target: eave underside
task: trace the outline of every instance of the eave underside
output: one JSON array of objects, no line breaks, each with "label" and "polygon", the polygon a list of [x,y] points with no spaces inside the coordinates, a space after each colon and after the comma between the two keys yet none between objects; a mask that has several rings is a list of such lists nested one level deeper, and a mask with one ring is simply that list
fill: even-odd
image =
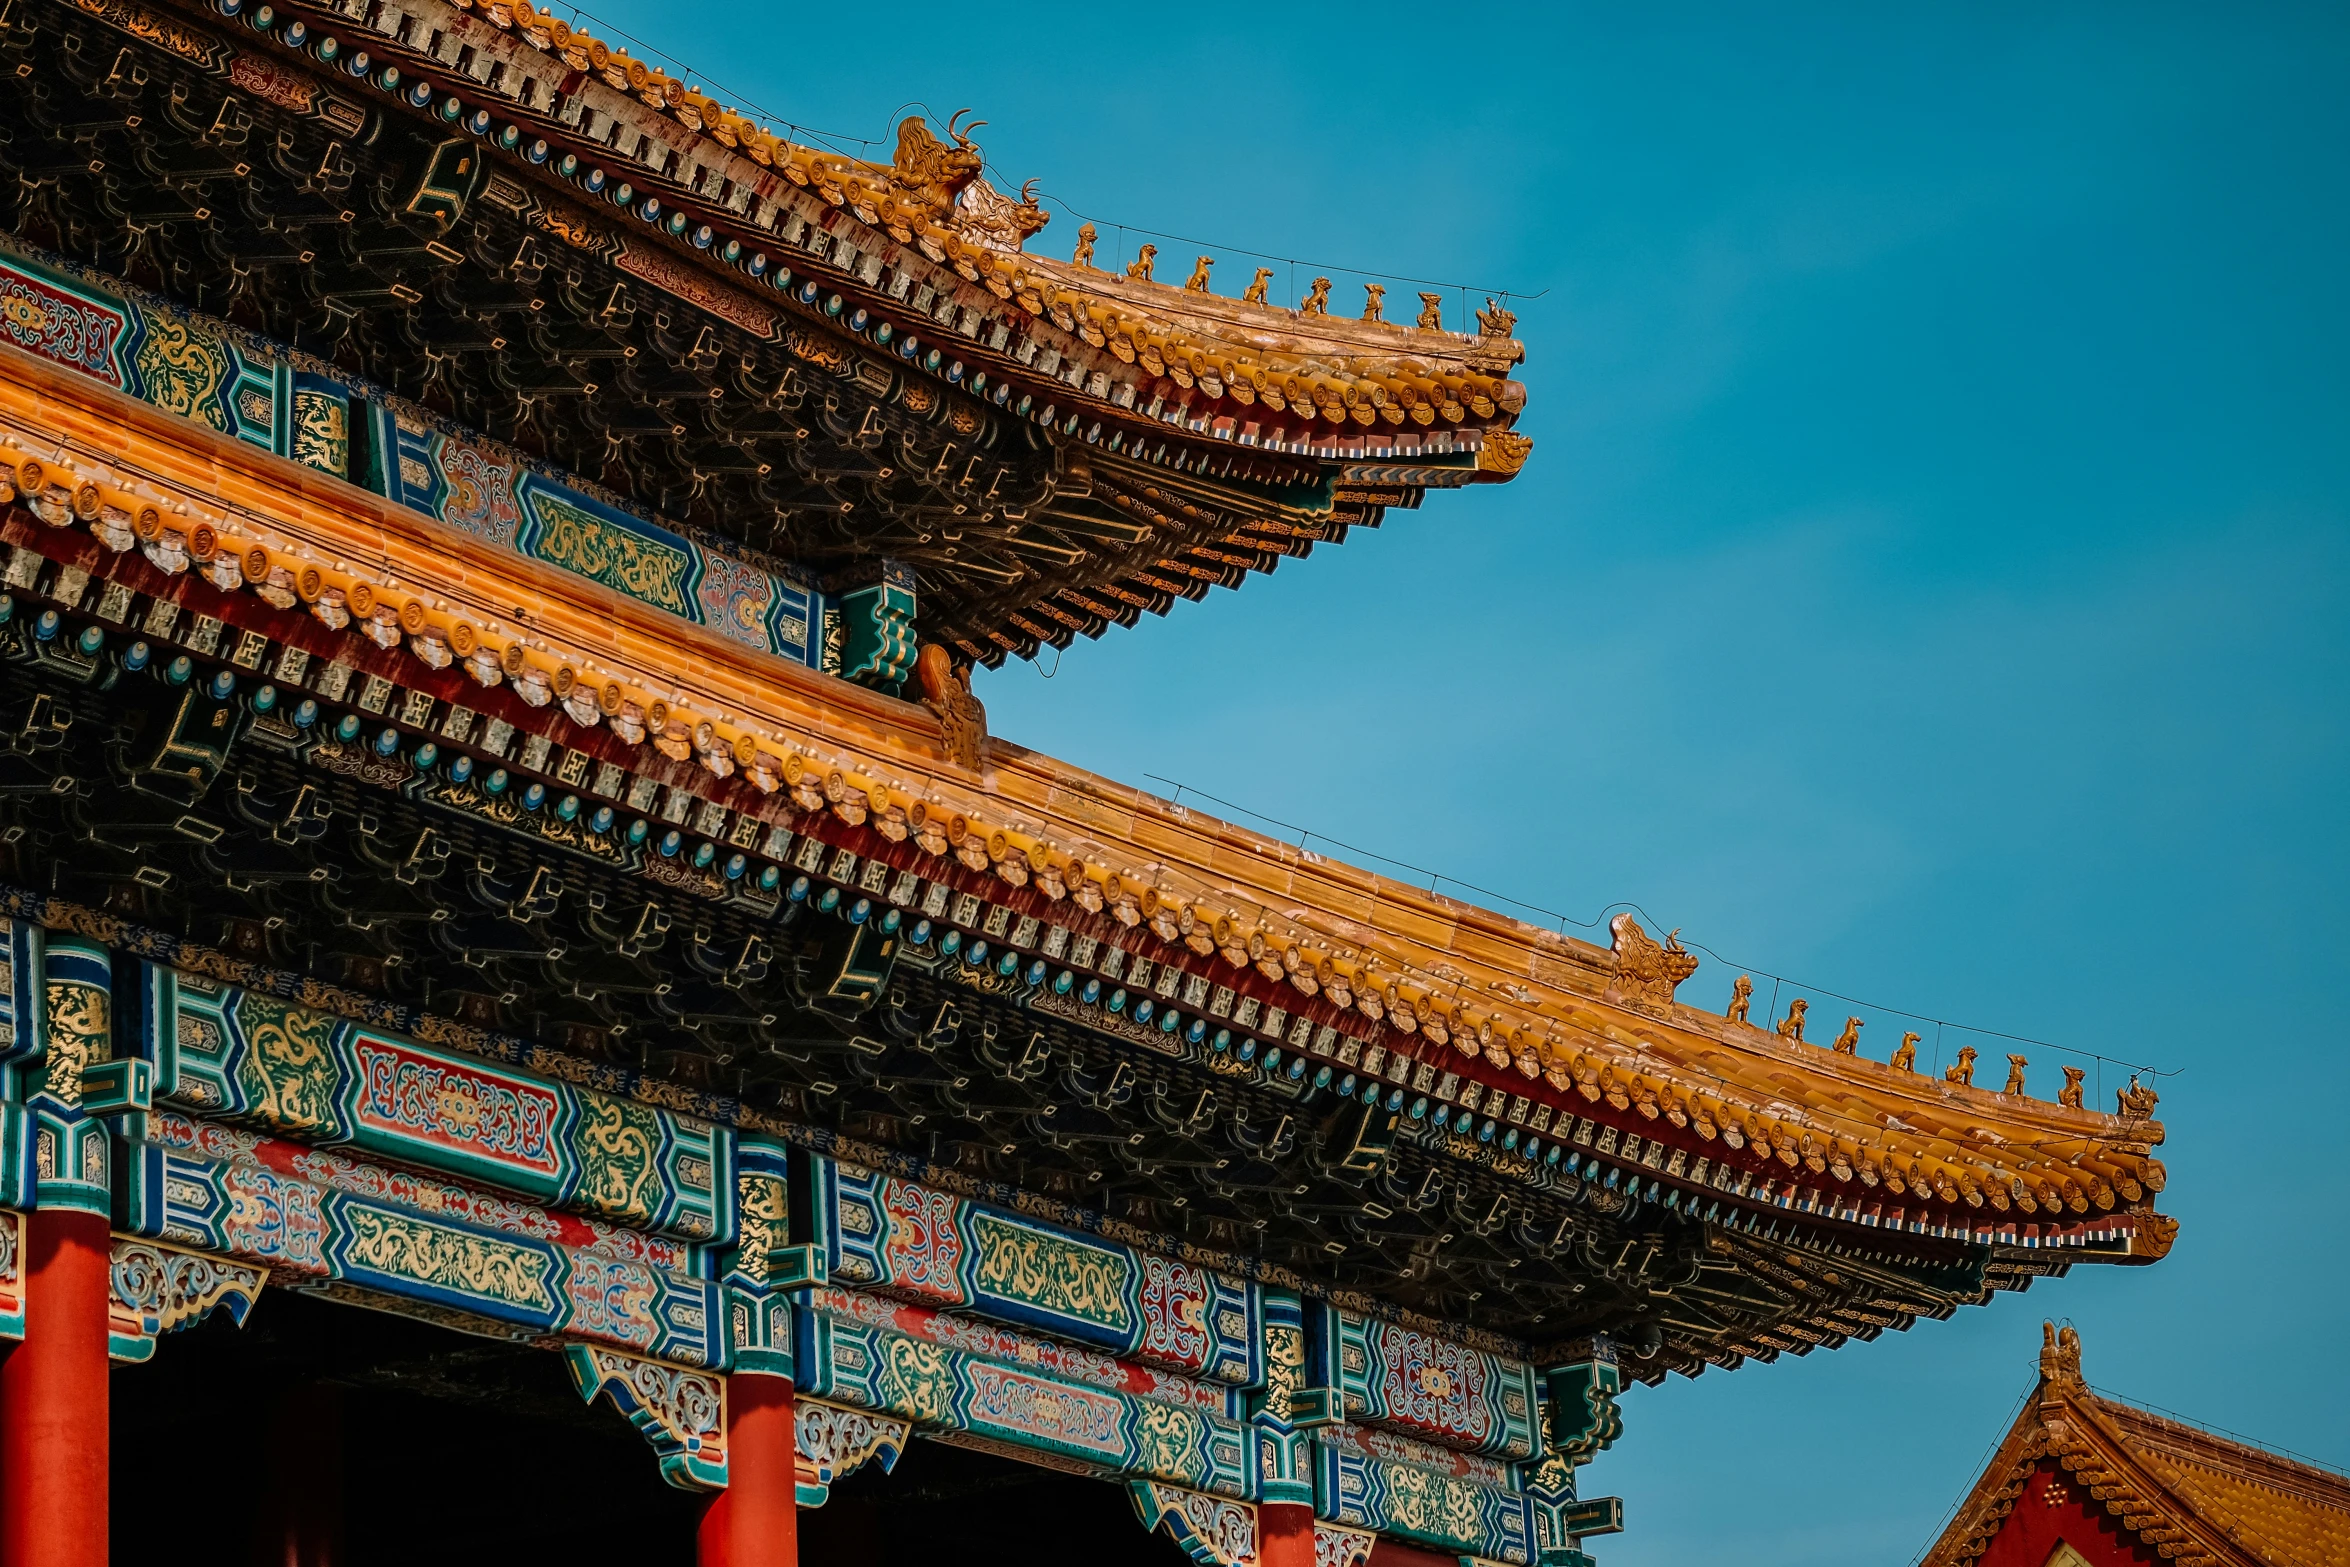
[{"label": "eave underside", "polygon": [[[0,223],[25,238],[301,351],[547,463],[610,487],[649,513],[806,567],[835,588],[871,582],[885,557],[917,570],[924,635],[991,662],[1105,630],[1272,568],[1420,496],[1413,483],[1338,483],[1339,466],[1241,449],[1162,426],[1134,428],[1118,453],[968,395],[811,303],[707,271],[701,254],[515,167],[499,166],[452,219],[418,198],[452,129],[229,24],[210,64],[142,42],[59,0],[22,0],[0,31],[0,57],[16,70],[0,116]],[[223,80],[228,50],[314,80],[303,112]],[[975,359],[979,348],[873,287],[875,311]]]},{"label": "eave underside", "polygon": [[1631,1374],[1647,1377],[1834,1345],[1954,1310],[2063,1264],[1961,1243],[1839,1242],[1795,1228],[1750,1235],[1571,1181],[1541,1190],[1403,1138],[1375,1173],[1343,1170],[1329,1141],[1336,1100],[1166,1057],[991,995],[955,962],[901,960],[874,1006],[850,1016],[822,1001],[851,927],[805,906],[663,885],[659,862],[633,869],[419,799],[413,780],[316,747],[276,748],[248,733],[208,792],[188,801],[154,767],[158,737],[183,694],[144,674],[80,684],[33,654],[24,629],[39,600],[19,593],[0,669],[2,880],[37,896],[20,913],[82,909],[207,945],[229,960],[299,971],[357,998],[381,997],[737,1099],[751,1115],[923,1162],[946,1180],[1040,1192],[1259,1270],[1530,1351],[1604,1331],[1629,1345]]}]

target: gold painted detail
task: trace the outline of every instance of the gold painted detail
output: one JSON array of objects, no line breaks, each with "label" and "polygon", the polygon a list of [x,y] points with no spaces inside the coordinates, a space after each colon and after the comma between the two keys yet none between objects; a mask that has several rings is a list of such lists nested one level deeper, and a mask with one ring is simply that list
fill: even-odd
[{"label": "gold painted detail", "polygon": [[1135,1400],[1136,1468],[1146,1473],[1179,1476],[1196,1471],[1204,1436],[1204,1421],[1198,1413],[1156,1400]]},{"label": "gold painted detail", "polygon": [[974,1278],[978,1290],[1004,1298],[1017,1300],[1039,1309],[1115,1329],[1127,1327],[1131,1319],[1126,1293],[1130,1265],[1123,1255],[1070,1243],[979,1210],[972,1214],[972,1234],[979,1256]]},{"label": "gold painted detail", "polygon": [[403,1279],[520,1308],[546,1310],[553,1304],[545,1279],[553,1259],[542,1251],[354,1203],[341,1213],[349,1237],[340,1250],[346,1261]]},{"label": "gold painted detail", "polygon": [[1391,1523],[1417,1533],[1472,1546],[1484,1538],[1474,1487],[1453,1477],[1409,1464],[1389,1463],[1382,1466],[1387,1490],[1387,1516]]},{"label": "gold painted detail", "polygon": [[347,473],[349,449],[348,410],[344,399],[322,392],[303,390],[294,394],[292,456],[303,464],[339,476]]},{"label": "gold painted detail", "polygon": [[300,1008],[248,991],[238,1002],[237,1017],[249,1045],[236,1071],[253,1115],[280,1129],[298,1132],[321,1130],[331,1121],[337,1072],[330,1050],[339,1020],[325,1013]]},{"label": "gold painted detail", "polygon": [[946,1349],[896,1334],[888,1336],[881,1390],[891,1409],[921,1424],[944,1425],[951,1421],[954,1386]]},{"label": "gold painted detail", "polygon": [[783,1182],[771,1175],[747,1172],[737,1175],[739,1242],[737,1270],[754,1285],[765,1285],[774,1275],[774,1255],[785,1247],[788,1238],[786,1196]]},{"label": "gold painted detail", "polygon": [[108,1059],[109,1046],[108,997],[106,990],[93,985],[52,979],[45,985],[46,1055],[43,1090],[64,1105],[77,1107],[83,1102],[85,1070]]},{"label": "gold painted detail", "polygon": [[542,493],[533,500],[541,525],[532,551],[541,559],[690,620],[695,614],[684,587],[691,563],[684,551],[622,530],[605,519]]},{"label": "gold painted detail", "polygon": [[221,405],[220,392],[232,373],[226,345],[191,329],[185,322],[143,306],[137,307],[145,331],[135,357],[150,402],[165,410],[227,432],[231,426]]},{"label": "gold painted detail", "polygon": [[661,1134],[658,1116],[649,1108],[600,1094],[582,1093],[583,1116],[576,1142],[584,1170],[576,1200],[612,1218],[649,1221],[653,1214],[648,1194],[655,1186]]}]

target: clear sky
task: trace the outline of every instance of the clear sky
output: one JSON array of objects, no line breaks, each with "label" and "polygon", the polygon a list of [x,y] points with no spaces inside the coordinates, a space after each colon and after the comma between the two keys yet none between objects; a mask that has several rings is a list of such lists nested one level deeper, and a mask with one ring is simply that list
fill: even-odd
[{"label": "clear sky", "polygon": [[[1922,1552],[2030,1382],[2043,1315],[2077,1323],[2094,1384],[2350,1465],[2344,1145],[2350,918],[2350,11],[2251,7],[1443,8],[1052,5],[790,9],[597,1],[597,10],[783,116],[882,139],[901,101],[979,109],[992,165],[1101,223],[1107,261],[1121,222],[1211,240],[1226,293],[1248,278],[1241,250],[1520,290],[1533,459],[1513,485],[1446,497],[1163,620],[979,678],[995,731],[1137,784],[1152,773],[1585,920],[1623,899],[1736,962],[1884,1003],[2159,1064],[2177,1251],[2152,1270],[2095,1267],[1877,1342],[1629,1393],[1624,1440],[1585,1479],[1626,1499],[1628,1534],[1594,1544],[1605,1567],[1712,1560],[1882,1567]],[[1736,970],[1708,961],[1681,994],[1718,1007]],[[1863,1050],[1883,1059],[1900,1024],[1868,1009]],[[2031,1089],[2053,1096],[2057,1056],[2032,1047]],[[1034,245],[1066,255],[1076,221],[1064,215]],[[1178,279],[1195,248],[1158,240]]]}]

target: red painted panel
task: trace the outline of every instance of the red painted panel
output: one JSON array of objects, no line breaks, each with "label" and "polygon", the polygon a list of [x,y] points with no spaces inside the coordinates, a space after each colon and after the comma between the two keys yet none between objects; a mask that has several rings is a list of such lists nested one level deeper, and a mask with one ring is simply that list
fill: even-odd
[{"label": "red painted panel", "polygon": [[50,1208],[28,1216],[26,1335],[0,1362],[0,1562],[5,1567],[105,1567],[108,1559],[109,1393],[107,1349],[109,1229],[103,1216]]},{"label": "red painted panel", "polygon": [[1315,1567],[1316,1541],[1315,1519],[1312,1508],[1306,1505],[1265,1503],[1258,1506],[1260,1567]]},{"label": "red painted panel", "polygon": [[1458,1567],[1458,1555],[1441,1553],[1411,1545],[1383,1536],[1377,1542],[1369,1559],[1369,1567]]},{"label": "red painted panel", "polygon": [[2045,1567],[2060,1544],[2067,1545],[2094,1567],[2158,1567],[2160,1556],[2120,1529],[2119,1522],[2051,1460],[2039,1463],[2021,1495],[1980,1559],[1979,1567]]}]

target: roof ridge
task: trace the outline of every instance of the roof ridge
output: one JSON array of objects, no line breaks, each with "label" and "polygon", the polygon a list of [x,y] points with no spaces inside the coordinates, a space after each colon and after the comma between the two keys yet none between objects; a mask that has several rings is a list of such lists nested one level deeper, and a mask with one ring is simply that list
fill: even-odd
[{"label": "roof ridge", "polygon": [[[2183,1494],[2175,1476],[2161,1471],[2112,1419],[2113,1412],[2076,1376],[2056,1380],[2061,1407],[2078,1418],[2079,1426],[2096,1437],[2094,1449],[2086,1442],[2053,1455],[2078,1480],[2090,1484],[2079,1470],[2100,1464],[2107,1479],[2089,1487],[2092,1496],[2105,1487],[2137,1493],[2133,1496],[2098,1497],[2123,1527],[2143,1537],[2149,1525],[2168,1526],[2190,1536],[2200,1536],[2260,1562],[2286,1567],[2291,1565],[2275,1562],[2268,1542],[2240,1520],[2233,1510],[2202,1494]],[[2113,1478],[2124,1478],[2125,1486],[2112,1488]]]},{"label": "roof ridge", "polygon": [[2305,1474],[2326,1486],[2342,1491],[2344,1505],[2350,1506],[2350,1469],[2257,1441],[2242,1434],[2096,1386],[2083,1383],[2101,1406],[2183,1435],[2230,1457],[2256,1459],[2265,1464]]}]

